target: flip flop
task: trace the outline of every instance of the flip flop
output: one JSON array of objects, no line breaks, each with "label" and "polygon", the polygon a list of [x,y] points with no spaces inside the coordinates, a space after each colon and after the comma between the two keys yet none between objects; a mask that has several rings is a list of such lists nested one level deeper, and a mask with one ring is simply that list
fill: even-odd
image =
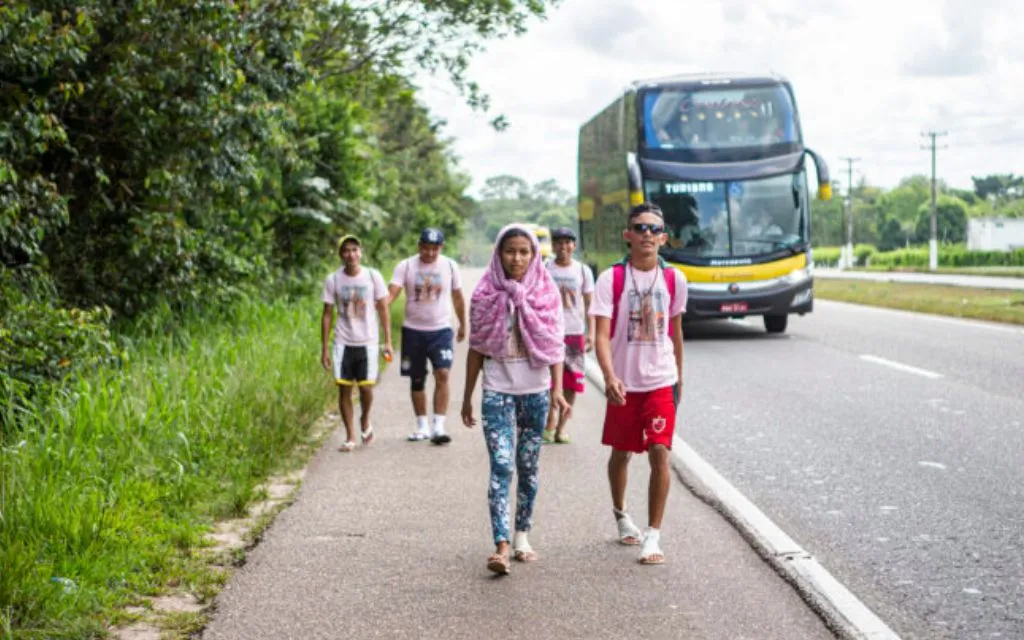
[{"label": "flip flop", "polygon": [[542,442],[545,444],[551,444],[555,442],[554,435],[554,430],[544,430],[542,433]]},{"label": "flip flop", "polygon": [[365,446],[373,442],[374,436],[374,428],[371,424],[366,431],[361,431],[362,444]]},{"label": "flip flop", "polygon": [[556,434],[554,439],[555,443],[560,444],[571,444],[571,439],[567,436],[563,434]]},{"label": "flip flop", "polygon": [[355,442],[350,441],[346,441],[339,447],[338,452],[350,452],[354,450],[356,446]]}]

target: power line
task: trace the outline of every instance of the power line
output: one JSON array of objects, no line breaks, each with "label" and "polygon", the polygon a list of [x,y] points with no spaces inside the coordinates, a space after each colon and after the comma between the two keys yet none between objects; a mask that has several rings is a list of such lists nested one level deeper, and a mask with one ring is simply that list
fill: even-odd
[{"label": "power line", "polygon": [[[936,141],[937,137],[949,135],[946,131],[933,131],[922,132],[921,136],[930,138],[930,147],[922,147],[922,149],[930,149],[931,153],[931,233],[929,247],[929,269],[934,272],[937,268],[937,211],[936,148]],[[948,148],[948,145],[941,148]]]}]

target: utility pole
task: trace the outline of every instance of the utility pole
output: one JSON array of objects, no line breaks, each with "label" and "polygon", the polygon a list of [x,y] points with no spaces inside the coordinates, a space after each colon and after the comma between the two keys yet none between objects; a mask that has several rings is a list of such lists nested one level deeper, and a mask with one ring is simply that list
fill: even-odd
[{"label": "utility pole", "polygon": [[848,175],[848,185],[846,202],[847,224],[847,241],[845,249],[845,258],[841,261],[847,268],[854,267],[853,232],[852,183],[853,164],[861,159],[847,156],[840,159],[847,163]]},{"label": "utility pole", "polygon": [[[922,133],[922,137],[930,137],[931,165],[931,225],[929,247],[929,267],[930,271],[936,271],[938,264],[937,227],[937,191],[936,168],[936,137],[948,135],[946,131],[938,132],[934,130]],[[929,149],[929,147],[921,147],[924,149]]]}]

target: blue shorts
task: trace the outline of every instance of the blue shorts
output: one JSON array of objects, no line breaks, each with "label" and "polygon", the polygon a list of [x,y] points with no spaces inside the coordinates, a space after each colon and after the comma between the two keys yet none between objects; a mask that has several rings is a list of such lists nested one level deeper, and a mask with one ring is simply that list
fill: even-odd
[{"label": "blue shorts", "polygon": [[454,356],[453,347],[453,332],[451,328],[434,331],[421,331],[403,326],[402,333],[401,356],[401,375],[414,378],[422,378],[427,376],[427,360],[434,371],[451,368]]}]

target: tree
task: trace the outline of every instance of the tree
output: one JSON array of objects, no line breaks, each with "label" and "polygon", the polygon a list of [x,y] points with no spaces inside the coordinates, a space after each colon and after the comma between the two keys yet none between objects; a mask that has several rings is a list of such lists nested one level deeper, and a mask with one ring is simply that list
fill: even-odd
[{"label": "tree", "polygon": [[573,196],[553,179],[548,179],[534,185],[531,191],[531,195],[532,199],[551,205],[565,206],[569,204]]},{"label": "tree", "polygon": [[1019,198],[1024,196],[1024,176],[1017,176],[1011,174],[995,174],[984,176],[972,176],[972,180],[977,197],[983,200],[1002,200]]},{"label": "tree", "polygon": [[519,177],[505,174],[505,175],[494,176],[486,179],[482,191],[483,199],[492,200],[510,200],[519,199],[524,200],[529,198],[530,194],[530,190],[527,182]]},{"label": "tree", "polygon": [[[962,200],[952,196],[942,195],[937,198],[936,216],[938,241],[943,244],[964,242],[966,238],[967,218],[967,204]],[[923,243],[928,242],[931,236],[931,212],[930,203],[925,203],[920,206],[915,228],[915,241]]]}]

